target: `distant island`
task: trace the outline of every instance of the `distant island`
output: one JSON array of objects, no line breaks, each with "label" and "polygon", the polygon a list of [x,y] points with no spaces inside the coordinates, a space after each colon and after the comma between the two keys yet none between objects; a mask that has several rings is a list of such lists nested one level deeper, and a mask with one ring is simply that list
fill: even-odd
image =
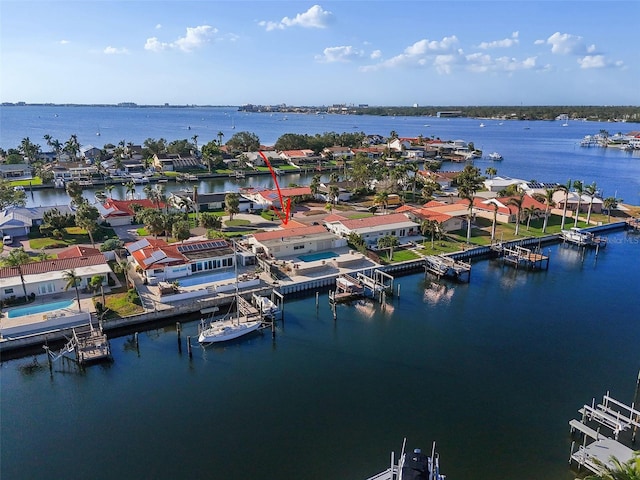
[{"label": "distant island", "polygon": [[134,102],[122,102],[115,104],[33,103],[19,102],[1,102],[2,107],[46,106],[57,107],[84,107],[155,108],[235,108],[243,112],[267,113],[334,114],[392,116],[451,117],[482,118],[489,118],[505,120],[574,120],[608,122],[623,122],[636,123],[640,122],[640,106],[555,105],[539,106],[458,106],[447,105],[437,106],[371,106],[367,104],[335,104],[328,106],[296,106],[283,104],[271,105],[263,105],[247,104],[239,106],[235,105],[198,105],[194,104],[172,105],[168,103],[158,104],[140,105]]}]

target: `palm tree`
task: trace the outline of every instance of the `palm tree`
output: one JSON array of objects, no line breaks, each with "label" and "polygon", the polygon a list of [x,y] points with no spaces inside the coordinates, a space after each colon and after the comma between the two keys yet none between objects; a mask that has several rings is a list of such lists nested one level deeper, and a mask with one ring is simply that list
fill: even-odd
[{"label": "palm tree", "polygon": [[497,218],[497,214],[499,209],[499,207],[498,203],[492,202],[491,203],[491,204],[493,208],[493,219],[491,233],[491,239],[492,243],[495,239],[496,233]]},{"label": "palm tree", "polygon": [[607,211],[608,215],[608,221],[610,224],[611,220],[611,210],[617,208],[617,207],[619,200],[614,197],[606,197],[603,202],[604,206]]},{"label": "palm tree", "polygon": [[224,133],[222,131],[218,131],[217,135],[216,135],[218,139],[218,146],[221,146],[222,142],[222,138],[224,137]]},{"label": "palm tree", "polygon": [[314,175],[311,181],[309,186],[311,191],[311,193],[315,198],[315,196],[318,192],[320,183],[320,176],[321,175],[318,174]]},{"label": "palm tree", "polygon": [[136,191],[135,183],[133,181],[129,181],[129,182],[125,184],[126,192],[126,197],[131,197],[131,200],[135,199],[135,195]]},{"label": "palm tree", "polygon": [[115,186],[116,185],[110,184],[106,186],[105,186],[104,190],[106,191],[107,195],[108,198],[112,198],[112,191],[114,190]]},{"label": "palm tree", "polygon": [[193,140],[195,148],[195,156],[199,156],[198,145],[197,140],[199,135],[195,134],[190,138]]},{"label": "palm tree", "polygon": [[494,167],[488,167],[485,171],[486,174],[490,176],[489,177],[490,179],[497,174],[497,169]]},{"label": "palm tree", "polygon": [[557,189],[564,192],[564,199],[563,212],[560,230],[564,230],[565,226],[566,215],[568,202],[568,198],[571,188],[573,184],[570,178],[565,185],[557,185]]},{"label": "palm tree", "polygon": [[521,194],[518,196],[510,198],[506,204],[511,205],[516,207],[516,224],[515,233],[516,237],[519,233],[519,230],[521,211],[524,198],[524,194]]},{"label": "palm tree", "polygon": [[472,195],[464,195],[460,198],[467,200],[468,204],[468,209],[467,230],[467,234],[466,241],[468,245],[470,243],[471,231],[471,226],[473,215],[473,206],[474,200]]},{"label": "palm tree", "polygon": [[31,259],[30,259],[29,255],[25,252],[23,247],[19,247],[12,250],[3,262],[7,266],[16,268],[20,277],[24,295],[26,301],[27,297],[27,294],[25,282],[22,269],[22,265],[29,263]]},{"label": "palm tree", "polygon": [[542,232],[545,233],[547,228],[549,215],[551,207],[555,205],[553,198],[555,191],[554,189],[546,189],[544,194],[545,212],[543,227]]},{"label": "palm tree", "polygon": [[609,462],[605,464],[597,459],[592,459],[598,468],[598,474],[586,476],[584,480],[640,480],[640,451],[636,451],[628,461],[623,463],[614,456],[610,457]]},{"label": "palm tree", "polygon": [[128,271],[130,263],[128,260],[124,259],[118,262],[117,266],[119,271],[123,273],[125,280],[126,287],[128,290],[130,284],[129,279]]},{"label": "palm tree", "polygon": [[584,191],[584,186],[582,181],[575,180],[573,184],[574,191],[575,191],[578,197],[574,227],[577,227],[579,215],[581,204],[581,198]]},{"label": "palm tree", "polygon": [[82,279],[76,273],[74,269],[62,272],[63,278],[66,282],[64,289],[66,292],[72,285],[75,289],[79,311],[81,311],[81,307],[79,294],[78,285]]},{"label": "palm tree", "polygon": [[406,165],[406,169],[407,173],[411,171],[412,195],[412,200],[416,201],[415,200],[415,194],[417,179],[417,177],[419,169],[418,165],[415,163],[410,163]]},{"label": "palm tree", "polygon": [[535,215],[540,211],[536,206],[532,205],[523,209],[524,212],[527,216],[527,231],[529,231],[531,218]]},{"label": "palm tree", "polygon": [[386,235],[378,239],[377,243],[379,248],[389,248],[388,258],[390,261],[393,255],[393,251],[394,247],[398,245],[398,238],[393,235]]},{"label": "palm tree", "polygon": [[389,195],[387,191],[383,191],[378,193],[374,196],[374,205],[377,204],[382,204],[385,210],[385,212],[388,204],[388,199]]},{"label": "palm tree", "polygon": [[339,192],[339,187],[336,185],[330,185],[328,195],[328,200],[332,203],[337,204],[338,202],[340,191]]},{"label": "palm tree", "polygon": [[439,229],[439,222],[430,219],[426,219],[422,221],[420,227],[421,233],[425,238],[429,233],[431,236],[431,248],[434,249],[434,238]]},{"label": "palm tree", "polygon": [[593,182],[593,183],[587,186],[584,190],[586,194],[590,197],[590,199],[587,216],[587,221],[586,219],[587,224],[589,224],[592,211],[593,203],[594,199],[596,196],[598,192],[597,186],[596,182]]}]

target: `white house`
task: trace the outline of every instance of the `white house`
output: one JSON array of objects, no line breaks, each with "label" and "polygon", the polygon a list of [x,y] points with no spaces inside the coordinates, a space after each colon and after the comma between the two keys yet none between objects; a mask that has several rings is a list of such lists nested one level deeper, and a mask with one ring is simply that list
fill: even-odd
[{"label": "white house", "polygon": [[61,258],[39,262],[27,263],[19,267],[6,267],[0,268],[0,300],[23,297],[24,296],[20,274],[20,270],[24,279],[24,284],[28,296],[33,294],[37,296],[58,294],[64,292],[67,281],[64,277],[64,272],[73,270],[80,279],[78,289],[86,288],[91,279],[95,276],[101,276],[106,279],[112,272],[104,255],[100,254],[68,258]]},{"label": "white house", "polygon": [[74,214],[73,210],[67,205],[53,205],[55,206],[37,207],[9,207],[4,210],[0,211],[0,232],[4,235],[9,235],[13,237],[22,237],[28,235],[32,227],[42,225],[45,211],[56,209],[63,214]]},{"label": "white house", "polygon": [[267,256],[274,258],[279,258],[326,250],[332,250],[347,245],[347,240],[336,235],[330,232],[322,225],[303,227],[289,228],[257,233],[249,237],[249,242],[254,253],[260,253],[264,252]]},{"label": "white house", "polygon": [[351,233],[355,233],[361,236],[365,243],[369,246],[376,246],[378,239],[389,235],[397,237],[401,244],[404,238],[420,235],[420,225],[401,213],[394,213],[396,214],[383,215],[354,219],[347,219],[338,215],[330,215],[324,219],[326,227],[332,232],[342,237],[347,238]]}]

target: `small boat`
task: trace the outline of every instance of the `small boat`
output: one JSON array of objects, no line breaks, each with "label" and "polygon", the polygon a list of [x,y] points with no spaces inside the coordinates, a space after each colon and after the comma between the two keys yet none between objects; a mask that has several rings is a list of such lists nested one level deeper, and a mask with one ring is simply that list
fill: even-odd
[{"label": "small boat", "polygon": [[281,311],[276,304],[272,300],[267,297],[258,295],[254,293],[252,296],[253,303],[263,316],[268,318],[272,318]]},{"label": "small boat", "polygon": [[406,438],[403,443],[402,452],[397,464],[397,466],[392,452],[390,468],[368,479],[369,480],[416,480],[420,479],[431,480],[445,480],[445,475],[440,473],[439,456],[436,451],[436,446],[434,441],[430,457],[422,453],[421,448],[414,449],[412,453],[405,453]]},{"label": "small boat", "polygon": [[597,246],[602,247],[606,246],[606,238],[596,236],[590,232],[577,227],[572,227],[570,230],[561,230],[561,235],[564,241],[583,247],[595,247]]},{"label": "small boat", "polygon": [[25,190],[24,186],[15,186],[13,187],[14,191],[25,191]]},{"label": "small boat", "polygon": [[485,127],[485,124],[484,123],[480,123],[479,127],[481,128]]},{"label": "small boat", "polygon": [[493,152],[488,156],[490,160],[495,161],[501,161],[503,160],[503,156],[497,152]]}]

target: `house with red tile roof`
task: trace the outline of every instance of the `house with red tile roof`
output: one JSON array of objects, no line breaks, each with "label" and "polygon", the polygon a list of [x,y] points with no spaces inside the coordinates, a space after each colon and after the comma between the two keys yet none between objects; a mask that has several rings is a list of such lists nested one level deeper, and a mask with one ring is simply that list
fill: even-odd
[{"label": "house with red tile roof", "polygon": [[170,281],[201,273],[209,273],[229,270],[234,267],[234,250],[225,239],[216,239],[170,244],[161,239],[145,238],[135,242],[124,245],[130,254],[138,271],[142,273],[149,284],[154,285],[161,281]]},{"label": "house with red tile roof", "polygon": [[330,231],[342,237],[347,238],[351,233],[355,233],[361,236],[367,246],[376,246],[378,239],[389,235],[396,236],[401,244],[408,237],[420,235],[420,228],[419,224],[411,220],[404,213],[395,213],[386,215],[377,215],[369,217],[354,219],[350,219],[327,221],[328,217],[324,220],[327,227]]},{"label": "house with red tile roof", "polygon": [[116,200],[109,198],[102,204],[98,204],[98,209],[100,212],[100,219],[112,226],[132,225],[135,215],[133,204],[138,205],[143,208],[148,208],[161,209],[166,207],[162,201],[157,204],[148,199],[124,200]]},{"label": "house with red tile roof", "polygon": [[72,246],[58,253],[57,256],[58,259],[71,258],[89,256],[98,255],[102,255],[99,249],[78,245]]},{"label": "house with red tile roof", "polygon": [[299,150],[291,150],[281,151],[279,154],[281,158],[292,165],[298,165],[312,163],[316,162],[321,158],[316,155],[314,151],[309,149],[301,149]]},{"label": "house with red tile roof", "polygon": [[329,250],[347,246],[347,240],[330,232],[322,225],[309,226],[289,228],[285,228],[264,232],[257,233],[249,237],[248,241],[254,253],[258,254],[264,252],[268,257],[277,258],[289,257],[297,255]]},{"label": "house with red tile roof", "polygon": [[[439,222],[443,231],[448,232],[462,229],[465,224],[464,217],[451,215],[445,211],[440,211],[439,208],[448,205],[441,202],[431,201],[420,207],[405,205],[397,209],[395,213],[404,213],[410,219],[419,224],[426,220],[436,221]],[[455,206],[456,210],[459,210],[459,206]]]},{"label": "house with red tile roof", "polygon": [[[499,197],[486,200],[476,197],[474,201],[473,211],[476,216],[493,220],[495,208],[493,205],[498,205],[496,221],[500,223],[515,223],[517,218],[518,208],[514,205],[510,205],[509,202],[513,197]],[[532,207],[539,209],[538,217],[542,215],[546,208],[545,204],[526,194],[523,197],[520,218],[524,219],[524,209]]]},{"label": "house with red tile roof", "polygon": [[[33,262],[25,264],[20,267],[0,267],[0,300],[24,297],[20,272],[22,276],[27,295],[33,294],[37,297],[64,293],[67,281],[64,277],[64,272],[74,271],[80,280],[78,284],[79,289],[85,288],[94,276],[102,276],[104,285],[112,271],[103,255],[98,252],[98,254],[75,256],[64,256],[60,258],[38,262]],[[91,253],[88,249],[87,253]]]}]

